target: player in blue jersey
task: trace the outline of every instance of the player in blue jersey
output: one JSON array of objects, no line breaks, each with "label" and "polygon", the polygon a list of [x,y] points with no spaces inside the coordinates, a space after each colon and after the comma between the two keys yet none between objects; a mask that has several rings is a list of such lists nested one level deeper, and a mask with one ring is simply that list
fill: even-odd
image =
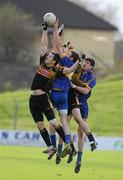
[{"label": "player in blue jersey", "polygon": [[[74,50],[73,52],[73,47],[69,41],[68,43],[63,46],[63,51],[65,55],[64,58],[63,57],[60,63],[59,63],[61,67],[63,67],[68,66],[68,67],[73,65],[77,60],[79,56],[78,55]],[[70,81],[68,77],[66,77],[62,76],[60,80],[59,79],[58,77],[57,82],[57,83],[55,82],[60,91],[62,92],[57,94],[60,98],[63,98],[65,93],[66,100],[65,98],[65,102],[68,107],[67,95],[69,94],[67,93],[70,85]],[[50,132],[50,136],[52,144],[53,144],[55,148],[56,146],[56,139],[55,130],[51,125],[49,128]],[[58,151],[56,159],[56,164],[58,164],[59,163],[61,159],[60,156],[62,149],[62,144],[63,144],[60,138],[58,145]],[[75,150],[74,146],[73,145],[72,141],[71,140],[70,144],[72,151],[73,149]],[[55,96],[54,99],[56,98],[56,94],[58,90],[58,88],[56,92],[55,90],[54,95]],[[65,111],[66,110],[69,108],[65,107]],[[44,153],[47,153],[47,150],[45,150]],[[59,81],[60,81],[61,83],[62,81],[62,84],[59,83]],[[54,103],[53,97],[52,100]],[[61,94],[61,93],[62,93],[62,97]],[[64,83],[63,85],[63,81]],[[63,106],[62,108],[64,108]],[[60,97],[59,95],[60,94]]]},{"label": "player in blue jersey", "polygon": [[[70,87],[70,81],[69,77],[70,73],[68,76],[64,76],[66,75],[64,74],[56,78],[54,82],[52,84],[51,95],[50,93],[52,103],[56,106],[59,113],[60,119],[60,120],[62,124],[63,128],[65,132],[65,140],[66,146],[64,151],[62,152],[61,157],[65,157],[68,151],[65,150],[68,149],[69,149],[70,137],[70,133],[69,126],[67,120],[68,103],[68,91]],[[59,64],[62,67],[71,67],[73,63],[70,59],[70,58],[73,58],[71,54],[71,57],[69,58],[67,57],[62,58]],[[77,54],[77,58],[79,57]]]},{"label": "player in blue jersey", "polygon": [[[61,156],[62,158],[66,156],[70,151],[70,131],[69,126],[67,120],[68,102],[68,91],[70,87],[70,83],[71,75],[70,73],[66,75],[66,73],[64,73],[58,76],[57,77],[52,84],[51,92],[50,95],[52,103],[54,104],[57,109],[59,113],[60,120],[62,124],[65,134],[65,149],[62,151]],[[63,68],[69,68],[76,65],[77,62],[79,58],[79,56],[76,52],[72,51],[71,51],[66,55],[64,57],[64,53],[63,48],[61,44],[61,42],[59,38],[58,33],[57,36],[54,36],[56,38],[54,39],[55,43],[54,43],[56,46],[56,52],[60,54],[61,59],[59,62],[59,66]],[[74,64],[74,59],[76,61]],[[56,35],[56,33],[54,34]],[[77,69],[77,66],[76,67]],[[74,69],[75,71],[75,68]]]},{"label": "player in blue jersey", "polygon": [[[86,135],[89,141],[91,147],[91,151],[95,150],[96,146],[95,145],[95,140],[93,134],[92,134],[88,125],[87,122],[84,121],[81,116],[79,104],[78,97],[78,93],[72,88],[69,89],[68,98],[68,106],[69,104],[68,113],[68,122],[70,123],[71,118],[73,115],[73,117],[78,124],[78,125],[80,129],[80,130],[84,131],[84,132]],[[77,81],[77,85],[86,85],[82,82],[80,82],[80,74],[82,70],[81,66],[79,67],[78,67],[74,74],[72,78],[72,81],[76,83]],[[77,153],[74,146],[72,140],[71,142],[71,146],[72,150],[67,161],[67,163],[69,163],[73,160],[73,156]],[[62,147],[62,141],[60,140],[59,142],[57,156],[56,160],[56,164],[59,164],[61,160],[60,155]],[[83,57],[84,59],[84,56]]]},{"label": "player in blue jersey", "polygon": [[[93,73],[93,69],[95,65],[95,61],[91,58],[86,58],[83,63],[82,68],[82,70],[77,74],[75,74],[75,76],[79,76],[77,78],[79,78],[79,84],[76,80],[76,78],[75,79],[72,84],[72,87],[78,94],[79,101],[81,114],[83,120],[86,121],[87,121],[88,115],[88,110],[89,112],[88,105],[88,99],[91,95],[91,92],[94,87],[96,84],[96,79]],[[84,133],[80,127],[78,127],[78,152],[76,165],[74,170],[76,174],[77,173],[80,171],[81,166],[81,162],[83,153],[84,139]],[[91,146],[92,150],[96,149],[96,143],[91,133],[89,134],[88,135],[89,140],[90,138]]]}]

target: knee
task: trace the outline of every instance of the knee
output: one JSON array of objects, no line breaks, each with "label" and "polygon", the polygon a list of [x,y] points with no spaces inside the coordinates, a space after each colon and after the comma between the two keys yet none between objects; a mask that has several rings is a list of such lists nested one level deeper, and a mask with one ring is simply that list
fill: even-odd
[{"label": "knee", "polygon": [[40,122],[42,121],[36,123],[38,129],[40,130],[44,129],[44,122]]},{"label": "knee", "polygon": [[59,127],[58,126],[56,119],[53,119],[49,121],[50,125],[54,127],[55,128]]},{"label": "knee", "polygon": [[50,134],[55,134],[55,127],[51,124],[49,124],[49,128]]}]

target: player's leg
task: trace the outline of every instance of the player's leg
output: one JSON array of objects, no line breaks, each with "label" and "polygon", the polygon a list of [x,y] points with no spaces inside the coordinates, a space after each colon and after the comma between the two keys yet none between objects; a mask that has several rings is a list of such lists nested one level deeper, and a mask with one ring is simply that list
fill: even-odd
[{"label": "player's leg", "polygon": [[36,123],[40,133],[43,139],[48,147],[48,152],[49,156],[48,159],[52,159],[53,155],[56,153],[56,150],[53,146],[50,140],[49,134],[47,130],[44,126],[44,122],[42,123],[43,122],[38,122]]},{"label": "player's leg", "polygon": [[[74,108],[72,111],[73,116],[76,121],[78,124],[81,130],[84,131],[84,132],[86,135],[89,141],[91,147],[91,151],[95,150],[96,148],[96,144],[95,139],[92,132],[91,132],[88,123],[87,125],[87,121],[83,120],[82,116],[81,115],[80,109],[78,108]],[[82,113],[83,115],[84,113],[83,117],[87,117],[88,115],[88,108],[83,108]]]},{"label": "player's leg", "polygon": [[71,149],[70,146],[70,132],[69,125],[67,121],[67,110],[59,110],[60,118],[61,123],[64,131],[65,133],[65,147],[61,154],[62,159],[63,158],[68,154],[69,154]]},{"label": "player's leg", "polygon": [[49,124],[49,128],[50,136],[51,141],[54,147],[56,148],[56,131],[54,127],[53,128],[52,124]]},{"label": "player's leg", "polygon": [[[49,123],[49,127],[50,139],[52,144],[55,149],[56,147],[56,131],[54,127],[50,124]],[[47,149],[42,152],[44,153],[48,153],[48,149]]]},{"label": "player's leg", "polygon": [[61,161],[61,156],[60,158],[63,146],[63,141],[59,136],[58,145],[56,157],[56,164],[59,164]]},{"label": "player's leg", "polygon": [[[59,127],[61,126],[57,124],[53,124],[52,126],[51,121],[48,122],[50,122],[49,125],[49,129],[51,142],[55,149],[56,147],[56,130],[59,131],[60,131],[59,134],[63,137],[63,138],[65,142],[65,137],[64,133],[61,127]],[[61,157],[60,157],[62,150],[63,145],[63,141],[61,137],[59,135],[59,141],[57,149],[56,162],[56,164],[59,164],[61,160]],[[48,150],[45,150],[44,153],[48,153]],[[61,131],[62,133],[63,132],[62,135],[61,135]]]},{"label": "player's leg", "polygon": [[[57,149],[56,160],[56,164],[59,164],[61,161],[61,157],[60,156],[62,151],[63,145],[63,141],[61,137],[59,136]],[[50,136],[51,141],[54,147],[56,147],[56,131],[54,127],[50,124],[49,126]]]},{"label": "player's leg", "polygon": [[[79,103],[76,92],[75,91],[73,88],[70,88],[68,94],[68,118],[67,119],[70,127],[70,123],[73,115],[72,112],[72,111],[75,107],[79,107]],[[72,151],[71,152],[68,158],[67,163],[68,163],[72,162],[73,158],[76,154],[77,152],[74,146],[72,139],[71,138],[71,142],[70,143]]]},{"label": "player's leg", "polygon": [[[82,159],[83,154],[83,150],[84,144],[85,134],[81,127],[79,125],[78,129],[77,134],[78,132],[78,149],[77,160],[76,165],[74,170],[76,174],[77,173],[80,171]],[[81,116],[84,122],[87,122],[88,112],[88,106],[83,106],[83,109],[81,106]],[[92,140],[94,139],[92,135],[90,135],[89,139],[88,137],[89,141],[89,142],[93,142],[91,145],[90,143],[91,149],[91,151],[93,147],[92,145],[94,144],[95,145],[94,148],[97,148],[95,147],[96,145],[95,140],[94,143]],[[87,138],[89,135],[88,133],[88,135]]]},{"label": "player's leg", "polygon": [[46,117],[49,122],[50,125],[54,127],[56,131],[65,143],[65,135],[64,131],[62,127],[57,121],[55,117],[55,113],[54,113],[52,104],[47,95],[47,99],[46,100],[45,98],[45,103],[43,104],[46,104],[46,107],[44,108],[43,113],[44,113]]},{"label": "player's leg", "polygon": [[[87,118],[88,116],[88,106],[87,101],[86,101],[82,103],[81,102],[81,107],[78,99],[78,95],[77,95],[75,90],[71,88],[69,91],[68,101],[70,105],[69,105],[71,109],[72,113],[73,116],[76,121],[81,129],[86,135],[90,143],[91,148],[92,152],[96,147],[95,146],[95,140],[93,135],[90,130],[89,126],[86,121],[84,121],[82,117]],[[81,108],[81,113],[80,110],[80,106]]]},{"label": "player's leg", "polygon": [[[49,120],[49,123],[54,127],[56,131],[59,135],[63,142],[64,140],[65,144],[65,147],[60,156],[61,157],[63,158],[64,157],[70,152],[70,136],[69,131],[66,130],[68,130],[67,125],[67,123],[65,121],[65,114],[60,112],[60,117],[62,124],[62,126],[56,122],[56,119]],[[57,148],[60,148],[60,144],[59,147]],[[63,129],[62,127],[63,125]],[[65,133],[66,131],[66,135]]]},{"label": "player's leg", "polygon": [[55,114],[53,117],[54,112],[52,108],[47,108],[44,112],[44,113],[48,120],[50,125],[54,127],[52,128],[55,128],[55,130],[62,139],[65,143],[65,135],[64,131],[62,127],[57,121],[55,118]]},{"label": "player's leg", "polygon": [[62,91],[58,92],[60,91],[52,91],[51,94],[51,98],[54,105],[55,103],[55,107],[57,107],[59,113],[60,121],[62,125],[63,129],[65,133],[65,147],[61,154],[62,159],[64,157],[65,157],[70,150],[70,131],[69,126],[67,120],[68,103],[68,97],[67,92]]},{"label": "player's leg", "polygon": [[[52,154],[53,156],[55,152],[55,149],[54,149],[50,140],[49,134],[47,130],[44,125],[43,114],[43,110],[46,105],[47,104],[43,104],[43,106],[40,102],[44,99],[46,99],[46,96],[45,95],[41,96],[43,95],[39,96],[32,96],[32,94],[29,100],[29,103],[30,111],[35,122],[39,131],[41,136],[45,142],[48,148],[49,158],[48,156],[48,160]],[[53,117],[53,113],[52,115],[51,119]]]},{"label": "player's leg", "polygon": [[[60,156],[62,151],[63,142],[61,138],[59,138],[58,148],[56,160],[56,164],[58,164],[62,161],[61,160]],[[71,150],[69,157],[67,161],[67,163],[70,163],[72,160],[74,155],[77,153],[72,140],[72,137],[69,138],[71,138],[70,142]],[[69,112],[71,112],[68,104],[68,112],[67,119],[69,127],[70,127],[71,117],[72,119],[72,114]]]},{"label": "player's leg", "polygon": [[82,128],[78,127],[78,132],[77,130],[78,138],[78,148],[77,159],[74,171],[76,172],[74,173],[78,173],[80,171],[82,159],[83,152],[84,142],[84,132],[80,129]]},{"label": "player's leg", "polygon": [[[56,158],[56,164],[59,164],[61,161],[61,154],[63,146],[63,141],[61,137],[59,136],[58,144]],[[55,134],[56,130],[55,129],[51,124],[49,129],[50,131],[50,135],[51,141],[54,147],[55,145],[56,147],[56,138]]]},{"label": "player's leg", "polygon": [[[71,137],[70,143],[71,149],[71,151],[69,156],[67,162],[68,163],[72,162],[73,158],[77,153],[77,152],[73,143],[72,136]],[[72,114],[69,108],[68,114],[68,118],[67,118],[69,126],[70,128],[70,123],[72,118]]]},{"label": "player's leg", "polygon": [[[72,136],[71,134],[70,139],[70,144],[72,152],[75,152],[76,151],[73,143]],[[67,119],[69,127],[70,129],[70,125],[72,118],[72,114],[69,114],[67,117]]]},{"label": "player's leg", "polygon": [[[55,119],[54,120],[50,120],[49,122],[51,127],[53,126],[53,128],[50,128],[53,130],[52,133],[53,131],[54,133],[54,128],[57,133],[58,133],[60,141],[60,145],[59,143],[58,146],[56,158],[56,164],[59,164],[61,160],[60,154],[61,155],[63,140],[65,143],[65,134],[63,129],[61,125],[57,123]],[[53,145],[56,145],[56,135],[53,139],[53,136],[52,139]]]}]

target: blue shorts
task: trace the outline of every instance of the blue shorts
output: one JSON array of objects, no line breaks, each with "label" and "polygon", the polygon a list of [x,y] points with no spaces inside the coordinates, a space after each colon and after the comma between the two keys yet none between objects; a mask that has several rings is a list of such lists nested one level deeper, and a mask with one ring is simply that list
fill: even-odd
[{"label": "blue shorts", "polygon": [[84,103],[80,104],[80,110],[82,118],[88,118],[89,108],[88,107],[88,103],[86,102],[82,102]]},{"label": "blue shorts", "polygon": [[50,99],[53,104],[53,106],[57,108],[57,110],[68,110],[68,93],[64,91],[53,91],[55,90],[51,91],[50,95]]}]

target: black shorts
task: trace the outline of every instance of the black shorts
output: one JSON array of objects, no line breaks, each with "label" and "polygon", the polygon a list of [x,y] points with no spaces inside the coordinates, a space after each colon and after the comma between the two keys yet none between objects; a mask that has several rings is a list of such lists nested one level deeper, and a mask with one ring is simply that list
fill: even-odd
[{"label": "black shorts", "polygon": [[30,111],[35,122],[43,121],[44,120],[43,115],[44,114],[48,120],[49,121],[55,118],[55,115],[53,110],[52,105],[47,95],[48,94],[42,94],[44,95],[35,96],[31,95],[29,101],[29,105]]},{"label": "black shorts", "polygon": [[78,97],[78,95],[76,91],[72,88],[70,88],[68,94],[68,115],[72,114],[72,109],[76,108],[80,108]]}]

